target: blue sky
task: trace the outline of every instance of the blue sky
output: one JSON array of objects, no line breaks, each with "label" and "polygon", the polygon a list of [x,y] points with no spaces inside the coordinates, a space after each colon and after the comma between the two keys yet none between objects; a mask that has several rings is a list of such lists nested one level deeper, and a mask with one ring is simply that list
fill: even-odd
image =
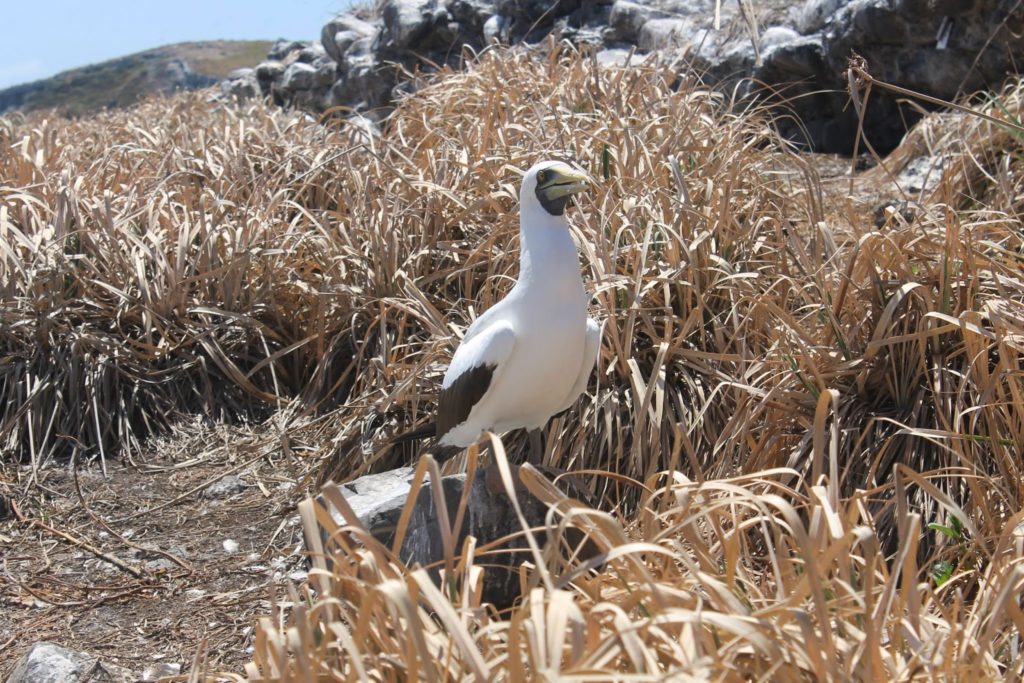
[{"label": "blue sky", "polygon": [[138,0],[3,0],[2,19],[5,29],[0,40],[0,88],[46,77],[64,70],[176,42],[216,39],[274,39],[280,37],[305,40],[318,39],[322,24],[337,12],[352,4],[352,0]]}]

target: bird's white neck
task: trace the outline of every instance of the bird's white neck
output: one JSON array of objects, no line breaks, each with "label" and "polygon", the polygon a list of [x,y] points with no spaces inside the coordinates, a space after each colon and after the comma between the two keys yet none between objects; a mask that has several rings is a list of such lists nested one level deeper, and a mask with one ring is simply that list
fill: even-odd
[{"label": "bird's white neck", "polygon": [[583,293],[583,288],[578,254],[565,216],[553,216],[536,203],[530,202],[522,205],[520,232],[521,243],[520,272],[517,286],[524,289],[543,293],[547,296],[575,296]]}]

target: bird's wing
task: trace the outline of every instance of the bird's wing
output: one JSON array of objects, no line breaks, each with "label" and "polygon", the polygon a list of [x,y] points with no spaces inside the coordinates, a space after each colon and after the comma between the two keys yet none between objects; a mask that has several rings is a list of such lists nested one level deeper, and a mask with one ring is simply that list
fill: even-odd
[{"label": "bird's wing", "polygon": [[502,301],[493,306],[473,320],[466,330],[462,338],[461,343],[463,345],[467,343],[481,331],[487,328],[489,322],[499,314]]},{"label": "bird's wing", "polygon": [[585,390],[591,373],[596,364],[601,338],[601,330],[599,324],[594,320],[588,318],[586,325],[586,334],[585,343],[580,370],[576,380],[563,405],[557,412],[561,412],[569,408]]},{"label": "bird's wing", "polygon": [[436,437],[440,440],[452,429],[465,422],[473,409],[484,397],[494,384],[494,378],[500,373],[502,364],[509,358],[515,344],[516,333],[509,322],[499,321],[480,329],[468,340],[460,344],[445,375],[438,404]]}]

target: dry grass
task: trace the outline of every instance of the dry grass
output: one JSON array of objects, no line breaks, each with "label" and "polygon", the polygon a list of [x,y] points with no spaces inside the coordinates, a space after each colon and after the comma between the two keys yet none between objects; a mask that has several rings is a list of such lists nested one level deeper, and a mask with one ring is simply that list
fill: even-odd
[{"label": "dry grass", "polygon": [[[215,108],[187,96],[77,123],[32,118],[0,120],[0,316],[0,446],[37,464],[61,452],[134,453],[140,440],[187,411],[219,418],[256,417],[283,405],[278,427],[317,419],[326,435],[322,476],[339,479],[412,456],[379,448],[390,434],[427,418],[436,384],[461,328],[508,290],[517,267],[516,171],[545,156],[568,155],[601,180],[573,216],[596,312],[606,323],[597,381],[586,398],[548,428],[549,464],[596,471],[590,483],[608,506],[601,512],[562,500],[522,577],[531,593],[512,613],[499,615],[478,603],[479,548],[460,554],[447,597],[368,538],[362,546],[335,532],[336,564],[260,625],[252,678],[511,679],[559,675],[584,680],[679,677],[774,680],[989,679],[1021,676],[1022,504],[1020,444],[1024,443],[1024,293],[1019,140],[967,119],[945,149],[993,182],[951,171],[910,223],[897,213],[880,229],[843,196],[824,194],[810,162],[787,152],[761,113],[730,114],[730,103],[659,67],[601,71],[585,57],[554,53],[545,61],[518,53],[490,52],[464,75],[448,75],[401,104],[382,138],[370,140],[262,108]],[[555,551],[568,526],[584,530],[604,551],[603,566],[565,559]],[[1020,88],[1000,100],[1009,115],[1021,117]],[[525,476],[538,496],[557,498],[541,478]],[[338,531],[321,510],[306,506],[306,518]]]}]

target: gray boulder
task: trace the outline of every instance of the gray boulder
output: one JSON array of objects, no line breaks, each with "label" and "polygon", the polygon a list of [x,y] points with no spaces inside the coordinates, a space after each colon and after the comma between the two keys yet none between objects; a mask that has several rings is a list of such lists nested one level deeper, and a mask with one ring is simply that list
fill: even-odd
[{"label": "gray boulder", "polygon": [[315,41],[298,51],[296,61],[309,64],[314,64],[321,59],[327,57],[326,51],[320,42]]},{"label": "gray boulder", "polygon": [[759,39],[759,43],[762,53],[778,47],[783,47],[800,40],[802,36],[798,32],[791,28],[784,26],[774,26],[768,28],[761,33]]},{"label": "gray boulder", "polygon": [[511,20],[506,16],[499,14],[494,14],[486,20],[483,26],[483,33],[486,44],[489,44],[495,41],[502,43],[507,43],[509,39],[509,33],[511,26]]},{"label": "gray boulder", "polygon": [[279,39],[273,45],[267,55],[267,60],[280,61],[284,62],[289,60],[291,55],[304,49],[310,45],[308,42],[283,39]]},{"label": "gray boulder", "polygon": [[644,52],[665,51],[674,51],[700,43],[694,40],[697,36],[697,28],[690,20],[675,18],[654,18],[644,22],[637,33],[636,42],[638,48]]},{"label": "gray boulder", "polygon": [[797,14],[796,28],[803,34],[815,33],[822,29],[833,13],[845,4],[847,0],[807,0]]},{"label": "gray boulder", "polygon": [[163,88],[167,93],[179,90],[189,90],[207,87],[217,83],[217,78],[193,71],[188,63],[182,59],[173,59],[163,66],[162,73],[157,73],[156,78],[164,84]]},{"label": "gray boulder", "polygon": [[358,39],[375,36],[378,31],[378,26],[346,13],[338,15],[326,23],[321,30],[321,43],[327,54],[337,62],[342,61],[348,47]]},{"label": "gray boulder", "polygon": [[67,649],[53,643],[43,641],[37,643],[21,658],[8,678],[6,683],[129,683],[135,680],[135,676],[123,668],[104,663],[96,656]]},{"label": "gray boulder", "polygon": [[337,77],[337,70],[335,62],[326,57],[320,59],[313,63],[315,71],[315,88],[319,90],[327,91],[334,83]]},{"label": "gray boulder", "polygon": [[[821,122],[839,136],[811,141],[823,151],[849,151],[856,128],[856,115],[845,93],[845,72],[849,56],[855,53],[865,58],[870,72],[876,78],[950,101],[975,90],[999,86],[1024,56],[1024,42],[1017,36],[1024,27],[1024,14],[1018,9],[1016,23],[1011,13],[1014,3],[1010,0],[823,0],[804,7],[800,29],[816,31],[807,37],[821,44],[822,65],[813,85],[836,91],[829,97],[812,97],[799,111],[808,123]],[[898,144],[906,129],[906,123],[916,121],[918,113],[902,102],[899,96],[875,89],[865,120],[865,129],[872,143],[886,151]]]},{"label": "gray boulder", "polygon": [[342,62],[350,46],[351,46],[359,40],[366,37],[354,31],[347,30],[337,32],[334,36],[331,43],[333,49],[327,53],[338,62]]},{"label": "gray boulder", "polygon": [[[510,605],[521,595],[517,569],[522,562],[531,560],[527,541],[514,508],[494,467],[477,471],[467,492],[467,477],[463,474],[442,477],[442,486],[448,522],[454,525],[462,496],[469,496],[462,525],[453,538],[455,553],[459,552],[466,536],[476,537],[478,547],[508,537],[514,537],[481,561],[487,566],[483,586],[483,599],[501,609]],[[380,474],[365,476],[339,487],[364,528],[388,548],[393,544],[399,520],[408,502],[414,470],[407,467]],[[439,516],[429,479],[419,490],[399,555],[408,567],[418,565],[436,567],[444,561],[444,548]],[[517,491],[517,500],[538,545],[543,547],[547,539],[544,530],[547,506],[520,487]],[[338,511],[330,509],[333,519],[341,526],[348,524]],[[580,554],[585,558],[594,555],[596,548],[587,545]],[[571,536],[577,544],[584,542],[581,535]],[[322,540],[327,543],[327,534],[321,531]],[[574,492],[586,495],[581,489]]]},{"label": "gray boulder", "polygon": [[[414,472],[413,467],[404,467],[382,473],[366,475],[340,486],[341,491],[358,518],[368,530],[372,530],[379,519],[386,516],[397,507],[402,505],[410,490]],[[333,515],[336,522],[345,525],[344,519],[335,511]]]},{"label": "gray boulder", "polygon": [[609,17],[607,37],[612,40],[637,44],[642,28],[653,18],[661,15],[655,9],[639,2],[633,2],[626,0],[618,0],[612,7]]},{"label": "gray boulder", "polygon": [[242,478],[237,475],[229,475],[218,480],[206,487],[202,493],[203,497],[210,500],[223,500],[242,492],[246,490],[248,486]]},{"label": "gray boulder", "polygon": [[297,91],[311,90],[316,83],[317,69],[310,64],[299,62],[293,62],[283,72],[281,85],[282,89],[288,93],[293,93]]},{"label": "gray boulder", "polygon": [[269,60],[259,64],[255,69],[255,74],[259,82],[264,83],[270,83],[281,77],[284,73],[286,68],[282,62],[274,60]]},{"label": "gray boulder", "polygon": [[445,11],[438,8],[438,0],[385,0],[381,6],[381,15],[384,27],[383,39],[385,45],[394,49],[403,49],[413,47],[423,37],[427,35],[434,23],[436,14]]},{"label": "gray boulder", "polygon": [[259,96],[260,92],[259,83],[256,79],[256,69],[237,69],[230,73],[227,78],[220,82],[220,93],[222,97],[239,100],[248,99]]}]

